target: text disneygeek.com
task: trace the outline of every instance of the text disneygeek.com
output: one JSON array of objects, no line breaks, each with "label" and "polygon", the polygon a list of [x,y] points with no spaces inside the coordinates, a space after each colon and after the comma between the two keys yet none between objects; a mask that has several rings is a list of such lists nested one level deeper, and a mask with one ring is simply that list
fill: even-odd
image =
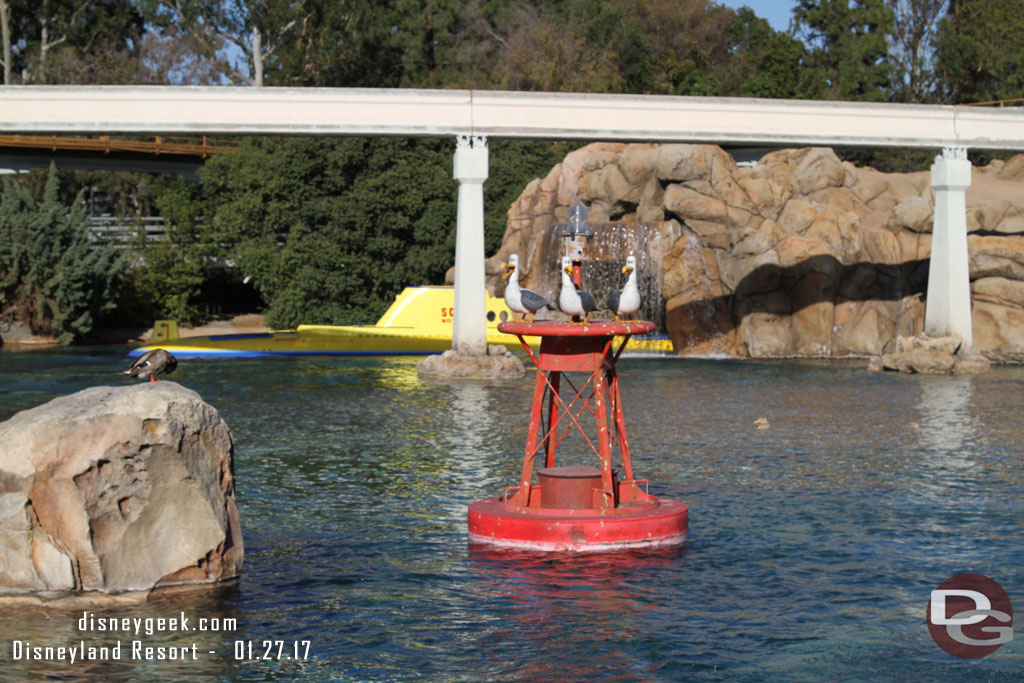
[{"label": "text disneygeek.com", "polygon": [[[12,640],[7,654],[12,661],[40,661],[72,663],[86,661],[132,660],[141,661],[170,660],[198,660],[208,655],[217,657],[224,656],[239,661],[280,660],[307,660],[310,655],[310,640],[295,641],[250,639],[228,642],[221,646],[226,652],[210,648],[210,642],[196,643],[183,636],[181,642],[170,644],[166,642],[166,634],[177,633],[185,634],[198,633],[232,632],[237,630],[237,619],[225,617],[193,617],[182,612],[172,617],[120,617],[100,616],[85,611],[77,621],[77,630],[82,636],[78,640],[59,644],[35,642],[21,639]],[[160,636],[160,643],[149,643],[145,636]]]}]

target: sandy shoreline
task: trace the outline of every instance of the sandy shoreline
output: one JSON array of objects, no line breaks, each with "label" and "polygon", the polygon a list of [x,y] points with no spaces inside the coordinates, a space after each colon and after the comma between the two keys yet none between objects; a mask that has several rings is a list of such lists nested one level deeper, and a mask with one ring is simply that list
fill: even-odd
[{"label": "sandy shoreline", "polygon": [[[183,338],[221,334],[233,334],[264,333],[270,331],[263,316],[254,314],[246,314],[227,319],[216,320],[194,327],[179,327],[179,336]],[[128,327],[124,328],[108,328],[95,330],[85,345],[95,345],[118,344],[139,345],[148,343],[153,331],[152,327]],[[27,348],[57,345],[56,339],[48,336],[34,335],[26,325],[13,323],[9,331],[0,334],[3,348]]]}]

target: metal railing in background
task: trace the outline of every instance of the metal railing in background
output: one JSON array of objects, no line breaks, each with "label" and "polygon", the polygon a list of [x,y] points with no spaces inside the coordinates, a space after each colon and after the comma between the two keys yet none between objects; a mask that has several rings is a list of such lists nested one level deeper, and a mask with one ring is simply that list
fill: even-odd
[{"label": "metal railing in background", "polygon": [[91,238],[98,242],[113,244],[117,248],[132,248],[140,245],[140,239],[146,243],[160,242],[167,239],[167,221],[161,217],[130,218],[122,218],[111,215],[100,215],[89,217],[89,233]]},{"label": "metal railing in background", "polygon": [[173,155],[206,158],[219,151],[233,151],[235,146],[210,139],[206,136],[188,137],[155,136],[141,140],[135,140],[107,135],[101,135],[94,137],[81,137],[62,135],[45,135],[1,134],[0,139],[0,148],[17,148],[55,151],[86,151],[107,154],[119,152],[130,152],[160,156]]}]

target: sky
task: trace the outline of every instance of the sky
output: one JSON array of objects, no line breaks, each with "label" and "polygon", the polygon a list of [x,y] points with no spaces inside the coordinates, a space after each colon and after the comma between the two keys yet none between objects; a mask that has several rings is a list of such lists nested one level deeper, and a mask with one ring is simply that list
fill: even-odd
[{"label": "sky", "polygon": [[749,6],[757,16],[767,19],[776,31],[787,31],[792,14],[792,9],[796,4],[796,0],[715,0],[720,4],[734,9],[738,9],[743,6]]}]

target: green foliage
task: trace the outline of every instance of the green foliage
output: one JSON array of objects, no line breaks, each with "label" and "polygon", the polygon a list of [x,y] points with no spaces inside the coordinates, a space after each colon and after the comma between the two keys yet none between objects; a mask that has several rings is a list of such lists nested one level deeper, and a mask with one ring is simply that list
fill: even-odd
[{"label": "green foliage", "polygon": [[278,70],[268,75],[268,82],[274,85],[289,86],[298,85],[328,87],[398,87],[402,81],[402,55],[396,37],[399,18],[393,2],[366,2],[362,0],[335,0],[331,2],[307,3],[303,8],[307,17],[296,26],[293,40],[282,44],[278,50]]},{"label": "green foliage", "polygon": [[329,140],[256,138],[246,141],[238,153],[216,157],[207,163],[202,173],[206,215],[218,240],[231,246],[239,268],[248,276],[268,300],[267,318],[275,327],[290,327],[300,323],[349,323],[374,320],[404,285],[440,282],[453,257],[455,220],[454,204],[455,184],[451,177],[451,142],[438,140],[352,139]]},{"label": "green foliage", "polygon": [[197,302],[206,276],[202,263],[182,256],[170,241],[159,243],[144,250],[142,264],[130,270],[120,297],[120,304],[130,315],[131,320],[139,323],[161,319],[173,319],[186,326],[194,325],[203,316]]},{"label": "green foliage", "polygon": [[723,95],[768,98],[797,98],[799,91],[801,62],[804,52],[803,44],[791,36],[774,31],[767,20],[757,17],[749,7],[742,7],[736,14],[729,26],[728,33],[732,58],[725,69]]},{"label": "green foliage", "polygon": [[11,180],[5,181],[0,202],[0,287],[4,300],[15,305],[18,318],[28,323],[34,332],[53,335],[64,345],[81,339],[91,331],[97,317],[114,308],[114,290],[124,269],[123,262],[110,245],[96,244],[88,236],[88,219],[80,192],[70,207],[60,201],[56,170],[52,166],[41,200],[37,202],[21,184]]},{"label": "green foliage", "polygon": [[794,11],[794,19],[804,42],[811,46],[802,75],[802,96],[813,99],[826,99],[850,101],[884,101],[888,99],[890,79],[892,68],[887,59],[887,36],[893,27],[893,13],[884,0],[800,0]]},{"label": "green foliage", "polygon": [[405,87],[443,87],[457,79],[454,71],[458,70],[457,52],[460,45],[460,32],[464,15],[463,3],[458,0],[396,0],[397,21],[393,35],[393,43],[401,55],[402,75],[400,86]]},{"label": "green foliage", "polygon": [[983,102],[1024,97],[1024,52],[1019,48],[1024,42],[1024,17],[1019,0],[951,0],[948,16],[940,22],[938,33],[937,58],[942,100],[951,104]]},{"label": "green foliage", "polygon": [[601,11],[595,14],[594,29],[591,33],[591,45],[609,44],[613,47],[625,84],[625,92],[646,94],[713,95],[721,94],[721,69],[729,58],[727,29],[732,17],[732,11],[703,0],[680,2],[673,0],[627,0],[623,2],[600,2]]},{"label": "green foliage", "polygon": [[87,2],[76,0],[48,0],[42,3],[34,0],[9,0],[10,32],[12,84],[111,83],[111,76],[132,79],[137,67],[132,63],[135,49],[144,30],[142,18],[133,5],[132,0],[98,0]]},{"label": "green foliage", "polygon": [[894,13],[893,29],[889,41],[889,59],[893,66],[892,91],[891,101],[922,103],[936,101],[933,50],[936,43],[938,20],[945,8],[947,0],[903,0],[890,3]]},{"label": "green foliage", "polygon": [[[233,259],[266,297],[268,321],[275,327],[292,327],[300,323],[346,324],[375,321],[403,286],[441,283],[454,258],[457,186],[452,177],[452,142],[447,140],[254,138],[244,141],[238,153],[211,158],[202,171],[202,208],[194,207],[194,213],[207,215],[212,240],[230,246]],[[507,208],[541,167],[548,170],[568,151],[564,144],[497,140],[491,151],[493,174],[485,187],[487,249],[496,249],[504,233]]]},{"label": "green foliage", "polygon": [[156,181],[156,212],[165,219],[167,230],[164,240],[149,242],[141,230],[135,247],[139,257],[128,275],[120,294],[120,306],[131,321],[141,323],[159,319],[174,319],[185,325],[195,324],[205,316],[207,303],[203,298],[203,285],[214,277],[225,257],[217,242],[199,218],[204,210],[197,185],[176,177]]}]

